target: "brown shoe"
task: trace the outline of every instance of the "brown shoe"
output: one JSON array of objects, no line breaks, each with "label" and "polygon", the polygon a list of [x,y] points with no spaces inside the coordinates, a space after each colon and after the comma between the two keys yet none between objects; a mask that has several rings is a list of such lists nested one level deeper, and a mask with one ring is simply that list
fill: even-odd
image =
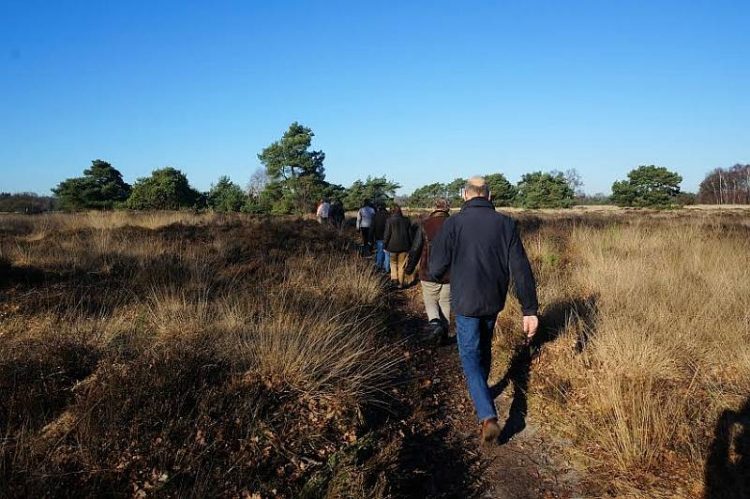
[{"label": "brown shoe", "polygon": [[481,431],[482,439],[485,443],[490,443],[496,441],[499,437],[501,430],[497,422],[497,418],[491,418],[482,422],[482,427]]}]

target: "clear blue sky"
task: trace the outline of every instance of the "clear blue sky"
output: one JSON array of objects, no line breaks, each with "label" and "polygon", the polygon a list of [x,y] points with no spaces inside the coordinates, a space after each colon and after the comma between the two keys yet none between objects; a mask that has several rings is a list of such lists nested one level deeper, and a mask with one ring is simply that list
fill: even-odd
[{"label": "clear blue sky", "polygon": [[315,130],[314,147],[325,150],[328,180],[345,185],[368,175],[385,175],[401,183],[405,193],[422,184],[500,170],[515,182],[525,171],[575,168],[582,174],[586,192],[608,192],[612,182],[639,164],[658,164],[683,174],[683,189],[694,190],[709,169],[750,161],[750,11],[749,1],[593,1],[445,2],[441,1],[315,2],[269,1],[72,1],[0,0],[0,191],[35,191],[43,194],[65,177],[77,176],[97,157],[113,163],[130,182],[168,164],[183,170],[196,188],[205,189],[224,173],[243,186],[259,164],[256,155],[297,120]]}]

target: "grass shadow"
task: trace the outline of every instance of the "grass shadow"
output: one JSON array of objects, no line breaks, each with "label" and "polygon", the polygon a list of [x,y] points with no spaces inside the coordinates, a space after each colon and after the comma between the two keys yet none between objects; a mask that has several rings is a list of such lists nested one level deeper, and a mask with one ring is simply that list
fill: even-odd
[{"label": "grass shadow", "polygon": [[473,478],[470,459],[468,459],[464,447],[450,436],[448,426],[428,432],[419,431],[405,437],[397,461],[402,468],[393,484],[395,497],[473,497]]},{"label": "grass shadow", "polygon": [[582,352],[586,347],[597,325],[599,295],[592,294],[586,297],[562,300],[554,302],[545,308],[541,318],[540,330],[534,342],[540,347],[546,343],[554,341],[573,323],[577,323],[578,333],[575,348],[578,353]]},{"label": "grass shadow", "polygon": [[722,413],[715,427],[714,439],[710,447],[705,467],[705,499],[745,499],[750,497],[750,397],[738,411],[726,410]]},{"label": "grass shadow", "polygon": [[403,392],[391,406],[392,414],[382,423],[387,427],[383,428],[389,434],[393,446],[385,445],[379,459],[386,464],[383,469],[388,485],[388,497],[404,498],[419,497],[474,497],[476,493],[476,472],[477,456],[467,453],[464,441],[453,433],[450,425],[444,423],[440,410],[432,404],[433,397],[446,398],[446,385],[440,384],[434,385],[426,391],[419,383],[420,378],[434,375],[436,363],[443,363],[452,354],[434,347],[425,349],[423,331],[425,324],[423,315],[409,311],[409,297],[400,291],[394,291],[389,294],[389,321],[390,341],[406,346],[412,360],[403,364],[401,375],[396,384]]},{"label": "grass shadow", "polygon": [[55,274],[46,271],[40,268],[33,266],[13,266],[10,262],[4,261],[0,261],[0,289],[9,288],[18,285],[32,286],[42,284],[48,281],[55,280]]},{"label": "grass shadow", "polygon": [[504,444],[525,429],[528,410],[528,389],[533,361],[538,357],[544,344],[555,341],[572,322],[577,320],[579,335],[576,341],[576,349],[579,353],[584,349],[596,325],[596,318],[598,311],[596,294],[583,298],[578,298],[554,302],[545,308],[540,320],[539,330],[533,339],[516,347],[503,377],[489,389],[494,400],[499,397],[512,383],[513,387],[513,397],[507,418],[499,436],[498,443]]}]

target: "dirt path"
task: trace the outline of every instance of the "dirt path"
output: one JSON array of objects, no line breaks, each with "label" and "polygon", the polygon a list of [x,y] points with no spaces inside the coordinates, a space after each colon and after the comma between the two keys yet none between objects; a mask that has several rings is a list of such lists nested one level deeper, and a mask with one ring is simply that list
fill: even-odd
[{"label": "dirt path", "polygon": [[455,344],[441,347],[428,347],[418,341],[417,337],[424,324],[419,286],[393,294],[392,328],[396,334],[404,339],[410,381],[404,393],[411,406],[408,417],[400,422],[401,444],[398,477],[392,477],[395,492],[406,497],[435,497],[524,498],[560,498],[581,497],[576,491],[576,477],[558,451],[563,442],[557,441],[545,431],[533,412],[528,412],[524,386],[528,383],[531,361],[527,350],[521,349],[514,355],[505,376],[495,387],[501,424],[505,428],[497,445],[481,446],[472,404],[466,389]]}]

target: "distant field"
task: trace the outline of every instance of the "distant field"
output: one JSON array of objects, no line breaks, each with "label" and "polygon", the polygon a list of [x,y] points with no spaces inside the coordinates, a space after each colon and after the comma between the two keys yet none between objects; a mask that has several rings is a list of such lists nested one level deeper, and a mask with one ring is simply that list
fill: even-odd
[{"label": "distant field", "polygon": [[[233,496],[382,497],[392,495],[387,478],[394,468],[379,469],[351,456],[371,429],[374,414],[391,411],[390,390],[404,358],[390,343],[387,328],[389,302],[381,279],[372,273],[369,260],[354,257],[348,234],[294,218],[117,212],[70,215],[0,215],[0,470],[0,489],[12,496],[109,495]],[[665,211],[626,210],[609,207],[581,207],[565,211],[507,210],[518,218],[539,285],[545,345],[532,371],[528,411],[562,447],[581,478],[582,496],[685,497],[742,497],[750,475],[750,207],[694,207]],[[497,326],[493,379],[505,371],[513,346],[520,341],[518,303],[511,299]],[[370,453],[376,456],[383,442],[373,441]]]}]

